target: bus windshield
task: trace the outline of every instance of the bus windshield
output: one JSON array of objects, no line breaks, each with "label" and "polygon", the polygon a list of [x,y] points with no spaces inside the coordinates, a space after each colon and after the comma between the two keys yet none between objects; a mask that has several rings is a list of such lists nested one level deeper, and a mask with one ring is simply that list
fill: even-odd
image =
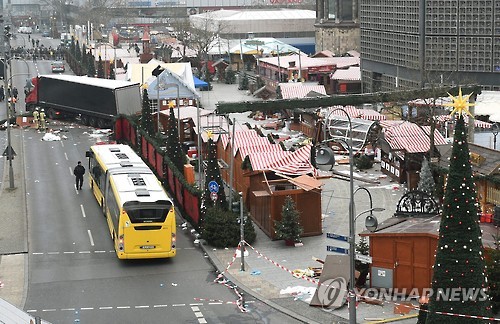
[{"label": "bus windshield", "polygon": [[172,206],[171,202],[165,201],[161,201],[150,203],[141,202],[135,201],[129,201],[124,204],[123,208],[127,213],[131,222],[134,223],[151,223],[164,222]]}]

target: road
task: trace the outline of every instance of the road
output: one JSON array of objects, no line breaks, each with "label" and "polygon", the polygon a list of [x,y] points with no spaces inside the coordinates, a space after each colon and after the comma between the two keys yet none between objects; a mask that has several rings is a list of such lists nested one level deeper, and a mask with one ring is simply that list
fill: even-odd
[{"label": "road", "polygon": [[[270,307],[251,298],[245,299],[249,312],[241,312],[235,304],[237,297],[233,291],[222,285],[212,283],[216,276],[213,266],[198,247],[194,246],[191,234],[178,227],[178,252],[176,258],[165,260],[118,260],[114,252],[107,225],[101,211],[90,190],[86,178],[83,191],[76,191],[72,169],[80,159],[86,166],[85,153],[89,146],[102,139],[92,136],[93,129],[66,121],[52,121],[48,126],[54,130],[60,130],[65,139],[61,141],[41,141],[43,134],[27,128],[21,132],[24,156],[19,154],[16,158],[24,159],[26,183],[28,228],[28,256],[26,298],[23,310],[53,323],[157,323],[161,322],[178,323],[293,323],[297,322],[283,314],[276,313]],[[15,86],[22,90],[26,77],[21,73],[49,73],[50,61],[16,61],[12,63]],[[0,144],[5,143],[5,131],[0,134]],[[20,103],[25,99],[21,90]],[[184,221],[178,217],[177,221],[180,225]],[[5,111],[1,109],[0,116],[5,116]],[[24,109],[23,105],[18,107],[18,112]]]}]

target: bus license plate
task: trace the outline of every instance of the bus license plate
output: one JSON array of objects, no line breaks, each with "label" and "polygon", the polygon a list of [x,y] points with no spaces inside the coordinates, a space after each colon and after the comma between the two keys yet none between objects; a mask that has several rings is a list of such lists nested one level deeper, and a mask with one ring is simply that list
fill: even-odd
[{"label": "bus license plate", "polygon": [[155,247],[156,246],[148,245],[146,246],[142,246],[139,248],[144,249],[154,249]]}]

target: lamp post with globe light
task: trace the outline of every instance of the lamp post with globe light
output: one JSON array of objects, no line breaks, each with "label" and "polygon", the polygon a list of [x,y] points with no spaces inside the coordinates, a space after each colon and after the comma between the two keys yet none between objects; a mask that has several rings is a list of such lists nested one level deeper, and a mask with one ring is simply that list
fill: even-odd
[{"label": "lamp post with globe light", "polygon": [[[347,116],[348,126],[346,136],[348,136],[348,142],[341,139],[335,139],[338,141],[342,141],[348,146],[349,154],[349,239],[350,271],[350,277],[348,291],[349,319],[349,323],[356,324],[356,302],[355,279],[355,221],[361,216],[367,213],[371,214],[365,219],[365,224],[368,230],[373,231],[377,228],[377,219],[373,215],[373,211],[383,211],[383,208],[373,208],[371,195],[367,188],[360,187],[354,191],[354,176],[353,171],[354,167],[353,150],[352,125],[351,119],[346,110],[342,108],[335,108],[328,113],[324,120],[323,129],[325,136],[324,140],[316,149],[316,153],[312,155],[314,160],[312,164],[321,169],[326,166],[326,170],[331,171],[335,163],[334,152],[327,144],[330,140],[326,137],[327,131],[326,129],[329,118],[334,111],[341,111]],[[362,212],[355,216],[355,211],[354,194],[360,190],[365,190],[369,196],[370,204],[370,209]]]}]

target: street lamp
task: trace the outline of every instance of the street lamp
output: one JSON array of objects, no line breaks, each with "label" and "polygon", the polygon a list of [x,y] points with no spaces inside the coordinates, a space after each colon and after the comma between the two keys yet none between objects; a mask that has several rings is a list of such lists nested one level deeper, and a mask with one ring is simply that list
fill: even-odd
[{"label": "street lamp", "polygon": [[354,212],[354,186],[353,171],[354,167],[353,154],[352,125],[351,119],[346,110],[342,108],[334,108],[326,117],[324,121],[325,142],[326,140],[326,132],[327,122],[331,114],[336,111],[342,111],[346,116],[348,121],[349,133],[348,147],[349,149],[349,175],[350,179],[349,190],[350,195],[349,208],[349,227],[350,249],[351,256],[350,269],[350,274],[348,298],[349,304],[349,323],[356,323],[356,298],[354,278],[355,278],[355,270],[354,263],[352,260],[355,253],[354,248],[355,219]]},{"label": "street lamp", "polygon": [[500,127],[498,123],[494,123],[491,128],[491,132],[493,133],[494,138],[493,143],[493,147],[495,151],[496,149],[496,139],[500,129]]}]

